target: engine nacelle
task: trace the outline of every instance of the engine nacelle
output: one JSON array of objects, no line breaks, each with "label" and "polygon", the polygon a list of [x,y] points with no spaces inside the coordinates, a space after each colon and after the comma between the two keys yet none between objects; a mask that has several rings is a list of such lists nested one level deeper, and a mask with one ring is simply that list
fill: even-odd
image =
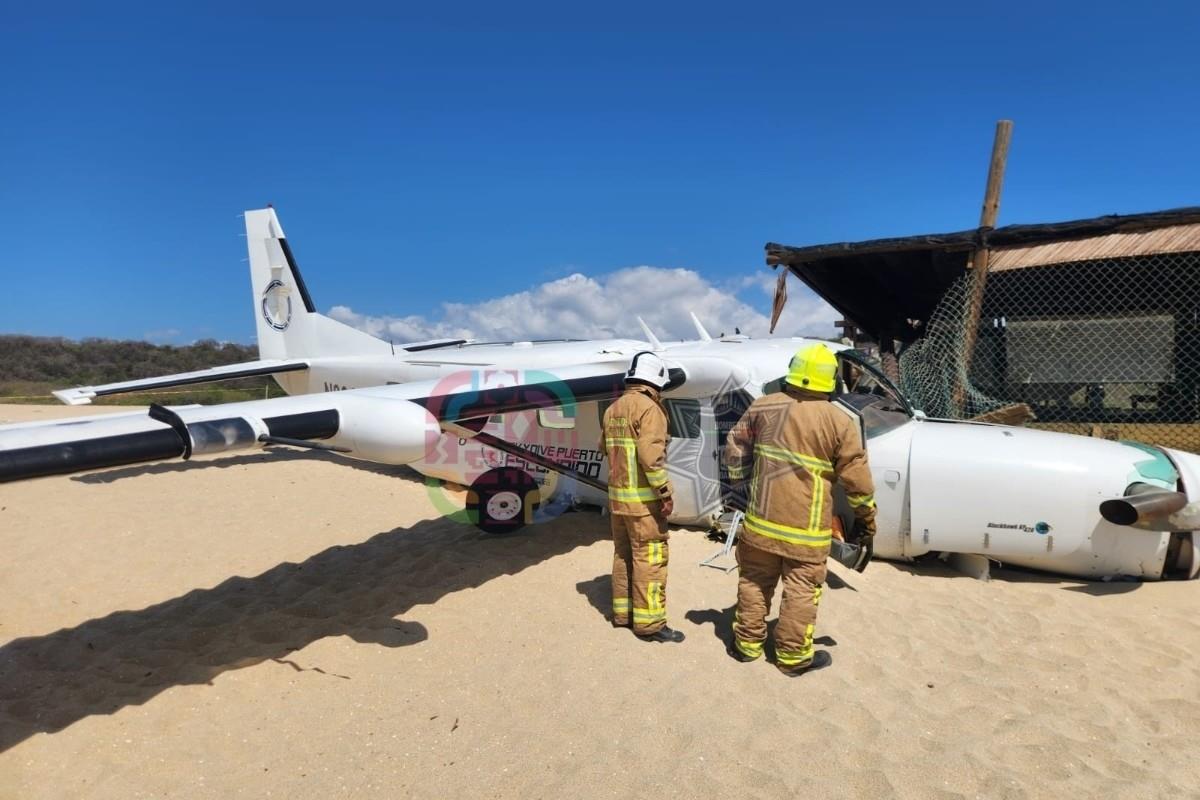
[{"label": "engine nacelle", "polygon": [[337,433],[326,441],[331,444],[348,449],[349,456],[377,463],[397,465],[408,464],[420,459],[435,446],[441,433],[439,422],[422,406],[409,401],[357,395],[343,395],[336,399],[340,420]]}]

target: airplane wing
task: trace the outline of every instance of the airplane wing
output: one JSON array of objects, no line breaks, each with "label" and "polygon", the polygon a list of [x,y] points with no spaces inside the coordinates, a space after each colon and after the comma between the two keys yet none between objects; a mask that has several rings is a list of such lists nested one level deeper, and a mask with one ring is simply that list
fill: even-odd
[{"label": "airplane wing", "polygon": [[203,383],[238,378],[254,377],[308,369],[310,363],[305,360],[291,360],[270,359],[241,363],[185,373],[92,386],[76,387],[53,392],[54,396],[66,405],[79,405],[90,404],[95,397],[124,393],[154,390],[177,386]]},{"label": "airplane wing", "polygon": [[435,380],[206,406],[171,408],[153,405],[148,412],[87,417],[41,423],[0,426],[0,482],[114,466],[282,444],[316,446],[377,463],[404,464],[420,460],[435,444],[446,428],[470,428],[469,422],[502,412],[566,406],[616,397],[623,389],[624,371],[603,363],[546,370],[501,369],[465,370]]}]

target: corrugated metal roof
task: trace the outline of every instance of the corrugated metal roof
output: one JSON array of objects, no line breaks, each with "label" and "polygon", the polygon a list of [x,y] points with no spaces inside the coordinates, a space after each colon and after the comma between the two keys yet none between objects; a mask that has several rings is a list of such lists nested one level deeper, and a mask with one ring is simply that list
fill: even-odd
[{"label": "corrugated metal roof", "polygon": [[1200,223],[1173,226],[1128,233],[1115,233],[1089,238],[1017,247],[991,249],[989,261],[989,270],[1000,271],[1063,263],[1169,253],[1200,251]]}]

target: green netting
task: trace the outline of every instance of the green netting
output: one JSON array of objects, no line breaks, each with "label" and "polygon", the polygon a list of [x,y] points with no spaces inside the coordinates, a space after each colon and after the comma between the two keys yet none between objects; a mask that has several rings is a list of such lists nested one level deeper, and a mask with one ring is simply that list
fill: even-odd
[{"label": "green netting", "polygon": [[954,283],[943,296],[934,314],[925,326],[925,335],[907,347],[899,358],[902,389],[912,404],[932,417],[952,419],[967,419],[1004,406],[1004,400],[991,397],[972,384],[968,378],[966,361],[965,332],[974,285],[974,273],[967,272]]},{"label": "green netting", "polygon": [[964,420],[1019,403],[1029,407],[1038,427],[1117,439],[1130,439],[1188,450],[1200,450],[1200,253],[1188,252],[1084,261],[998,271],[988,276],[970,354],[967,333],[976,276],[967,272],[950,287],[923,328],[923,336],[900,354],[901,385],[912,403],[931,416]]}]

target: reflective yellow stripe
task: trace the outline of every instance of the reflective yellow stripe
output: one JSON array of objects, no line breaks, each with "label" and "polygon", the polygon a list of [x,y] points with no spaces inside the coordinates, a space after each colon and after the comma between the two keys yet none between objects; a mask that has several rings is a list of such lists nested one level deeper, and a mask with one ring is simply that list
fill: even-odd
[{"label": "reflective yellow stripe", "polygon": [[626,464],[627,480],[626,488],[636,488],[637,475],[636,456],[636,440],[628,437],[611,437],[605,436],[605,442],[608,449],[618,449],[623,452]]},{"label": "reflective yellow stripe", "polygon": [[649,469],[644,471],[648,481],[651,486],[657,488],[666,484],[668,480],[668,476],[666,470],[653,469]]},{"label": "reflective yellow stripe", "polygon": [[812,497],[810,509],[809,528],[814,529],[818,528],[822,518],[822,511],[824,487],[825,483],[821,476],[819,471],[812,469],[808,470],[812,483]]},{"label": "reflective yellow stripe", "polygon": [[616,487],[610,484],[608,490],[608,495],[610,499],[626,502],[650,502],[660,499],[656,492],[648,487],[638,488],[622,488]]},{"label": "reflective yellow stripe", "polygon": [[627,597],[623,598],[613,598],[613,611],[628,611],[631,605],[631,600]]},{"label": "reflective yellow stripe", "polygon": [[766,458],[796,464],[810,469],[825,470],[833,470],[833,465],[829,461],[808,455],[764,444],[755,444],[755,455],[761,455]]},{"label": "reflective yellow stripe", "polygon": [[776,657],[778,665],[790,668],[799,666],[813,658],[813,639],[814,625],[810,624],[806,626],[805,639],[801,650],[789,650],[776,648]]},{"label": "reflective yellow stripe", "polygon": [[[624,486],[616,486],[610,482],[608,495],[610,499],[625,502],[647,502],[659,499],[658,495],[651,487],[639,485],[638,480],[639,476],[636,455],[636,439],[625,437],[613,437],[605,436],[606,448],[623,450],[627,476]],[[666,470],[652,470],[646,472],[647,480],[656,487],[664,486],[668,480]]]},{"label": "reflective yellow stripe", "polygon": [[[666,612],[664,604],[664,592],[663,583],[658,581],[649,581],[647,587],[647,602],[648,608],[633,608],[633,619],[635,623],[644,625],[666,620]],[[663,543],[651,543],[660,545]]]},{"label": "reflective yellow stripe", "polygon": [[761,641],[752,641],[735,638],[735,646],[743,655],[753,658],[757,658],[762,655],[764,643]]},{"label": "reflective yellow stripe", "polygon": [[823,586],[817,586],[814,590],[813,599],[813,603],[814,607],[819,606],[823,593]]},{"label": "reflective yellow stripe", "polygon": [[874,508],[876,504],[873,494],[852,495],[848,493],[847,498],[850,505],[855,508],[863,507]]},{"label": "reflective yellow stripe", "polygon": [[647,561],[649,565],[657,565],[665,562],[664,542],[647,542]]},{"label": "reflective yellow stripe", "polygon": [[790,543],[813,547],[829,546],[833,530],[813,528],[805,529],[788,526],[766,520],[748,512],[744,519],[745,526],[748,531],[770,538]]},{"label": "reflective yellow stripe", "polygon": [[744,467],[740,465],[731,465],[727,467],[728,473],[731,479],[738,480],[744,479],[746,475],[746,471]]},{"label": "reflective yellow stripe", "polygon": [[606,445],[610,448],[616,446],[624,447],[625,446],[636,447],[636,439],[629,437],[610,437],[606,436]]},{"label": "reflective yellow stripe", "polygon": [[757,508],[757,500],[760,480],[750,480],[750,494],[748,508]]}]

